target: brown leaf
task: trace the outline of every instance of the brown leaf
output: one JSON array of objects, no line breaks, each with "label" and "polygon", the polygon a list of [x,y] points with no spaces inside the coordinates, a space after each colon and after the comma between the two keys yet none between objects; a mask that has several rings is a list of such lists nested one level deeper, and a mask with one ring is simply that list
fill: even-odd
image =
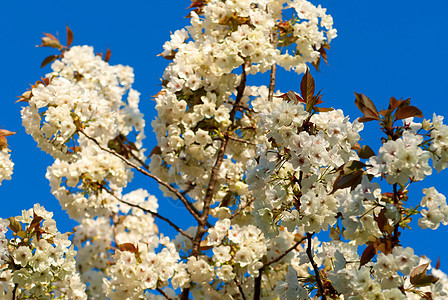
[{"label": "brown leaf", "polygon": [[417,107],[413,106],[405,106],[403,107],[399,107],[395,113],[395,119],[398,120],[405,119],[411,117],[418,117],[423,118],[423,115],[421,111]]},{"label": "brown leaf", "polygon": [[307,103],[313,98],[315,90],[315,83],[313,78],[309,71],[309,69],[307,69],[307,70],[303,77],[302,76],[301,85],[301,91],[302,97],[305,101]]},{"label": "brown leaf", "polygon": [[[410,281],[413,286],[417,287],[421,287],[428,286],[436,282],[440,279],[432,275],[426,275],[427,269],[427,264],[425,264],[415,268],[411,273]],[[424,269],[419,269],[420,273],[412,274],[416,269],[420,267],[423,267],[426,266]]]},{"label": "brown leaf", "polygon": [[202,251],[206,251],[212,249],[213,247],[212,245],[208,245],[208,241],[206,240],[204,240],[200,242],[199,250],[200,249]]},{"label": "brown leaf", "polygon": [[335,109],[333,108],[318,107],[314,107],[314,110],[318,112],[325,112],[332,111]]},{"label": "brown leaf", "polygon": [[67,26],[66,25],[67,37],[67,47],[68,49],[71,45],[73,41],[73,33],[71,29]]},{"label": "brown leaf", "polygon": [[305,103],[305,102],[301,96],[292,91],[288,91],[288,92],[278,96],[275,96],[275,97],[284,99],[283,100],[283,101],[294,102],[292,103],[297,103],[302,102],[300,103]]},{"label": "brown leaf", "polygon": [[18,233],[18,232],[23,230],[22,228],[22,224],[18,221],[17,221],[15,217],[11,217],[8,219],[10,223],[8,227],[13,231],[13,232]]},{"label": "brown leaf", "polygon": [[376,255],[377,251],[373,245],[370,245],[366,247],[366,248],[363,252],[360,259],[360,264],[359,269],[364,265],[371,261],[372,258]]},{"label": "brown leaf", "polygon": [[119,250],[123,251],[127,251],[133,253],[137,253],[138,251],[138,247],[135,246],[131,243],[123,243],[118,245]]},{"label": "brown leaf", "polygon": [[379,251],[383,252],[384,254],[388,254],[392,253],[392,243],[391,239],[386,239],[374,245],[378,252]]},{"label": "brown leaf", "polygon": [[16,132],[12,132],[8,130],[2,129],[0,129],[0,136],[10,136],[16,134]]},{"label": "brown leaf", "polygon": [[363,145],[361,149],[358,152],[358,156],[363,159],[368,159],[373,156],[375,156],[375,154],[373,150],[367,145]]},{"label": "brown leaf", "polygon": [[8,147],[7,140],[5,137],[1,136],[0,137],[0,150]]},{"label": "brown leaf", "polygon": [[338,190],[338,189],[342,189],[350,187],[353,188],[355,187],[361,182],[363,174],[364,174],[364,170],[356,170],[358,171],[351,172],[347,174],[340,175],[335,181],[333,185],[333,189],[331,193],[329,194],[332,194]]},{"label": "brown leaf", "polygon": [[105,62],[108,62],[110,60],[111,54],[111,50],[108,48],[107,47],[106,53],[104,59]]},{"label": "brown leaf", "polygon": [[28,229],[29,230],[33,229],[39,226],[41,221],[43,220],[43,218],[39,216],[34,213],[33,219]]},{"label": "brown leaf", "polygon": [[53,35],[49,33],[43,33],[45,36],[53,40],[58,40],[58,38],[57,38]]},{"label": "brown leaf", "polygon": [[371,100],[369,98],[362,94],[355,93],[356,99],[355,98],[355,103],[360,110],[364,115],[363,117],[358,120],[361,122],[366,122],[374,120],[379,120],[379,115],[377,110],[375,106]]},{"label": "brown leaf", "polygon": [[41,39],[42,41],[41,45],[36,46],[39,47],[48,47],[55,48],[61,50],[63,49],[63,47],[60,43],[58,39],[54,39],[49,37],[44,37]]},{"label": "brown leaf", "polygon": [[51,55],[47,57],[42,61],[42,62],[40,66],[42,68],[46,66],[47,64],[51,63],[60,57],[58,56],[60,55]]},{"label": "brown leaf", "polygon": [[382,233],[386,233],[390,235],[394,230],[394,226],[393,226],[389,224],[389,220],[385,215],[386,209],[383,208],[378,215],[379,216],[374,216],[374,219],[377,223],[378,227]]},{"label": "brown leaf", "polygon": [[439,270],[437,269],[440,269],[440,257],[438,257],[437,262],[435,268],[435,269]]},{"label": "brown leaf", "polygon": [[153,155],[159,155],[163,152],[161,152],[161,148],[157,145],[156,145],[151,152],[148,157],[151,157]]},{"label": "brown leaf", "polygon": [[32,91],[30,90],[28,90],[24,92],[21,96],[17,96],[19,99],[14,103],[23,102],[29,102],[29,100],[30,100],[32,96]]}]

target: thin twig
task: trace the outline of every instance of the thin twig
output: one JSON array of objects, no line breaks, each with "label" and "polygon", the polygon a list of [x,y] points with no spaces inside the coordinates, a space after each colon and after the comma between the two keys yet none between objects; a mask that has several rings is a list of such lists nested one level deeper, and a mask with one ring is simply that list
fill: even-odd
[{"label": "thin twig", "polygon": [[231,220],[241,213],[242,212],[243,212],[245,208],[246,208],[255,201],[255,198],[252,198],[249,200],[242,206],[231,216],[228,218]]},{"label": "thin twig", "polygon": [[168,183],[161,180],[161,179],[138,166],[121,155],[112,150],[108,149],[104,147],[95,139],[86,134],[83,129],[78,129],[82,134],[92,141],[102,150],[115,156],[119,158],[131,167],[135,169],[144,175],[149,177],[155,180],[160,184],[164,186],[171,192],[175,194],[194,218],[198,221],[200,220],[200,216],[194,211],[188,201],[178,190],[173,187]]},{"label": "thin twig", "polygon": [[246,298],[243,290],[240,283],[236,278],[235,276],[234,281],[238,288],[240,293],[243,300],[246,300]]},{"label": "thin twig", "polygon": [[270,265],[278,262],[282,259],[293,250],[297,248],[297,246],[307,239],[307,237],[303,237],[298,241],[295,244],[289,248],[282,254],[276,258],[271,260],[271,261],[265,264],[263,268],[265,268]]},{"label": "thin twig", "polygon": [[259,300],[261,296],[261,284],[262,274],[266,268],[272,264],[276,263],[283,259],[286,255],[297,248],[297,246],[307,239],[307,237],[302,237],[302,238],[289,248],[282,254],[276,258],[263,265],[264,266],[259,269],[259,275],[255,278],[254,285],[254,300]]},{"label": "thin twig", "polygon": [[172,300],[172,298],[167,295],[162,289],[158,288],[156,288],[157,291],[168,300]]},{"label": "thin twig", "polygon": [[[268,101],[272,103],[275,88],[276,78],[276,63],[274,63],[271,67],[270,80],[268,96]],[[270,35],[270,40],[271,44],[275,45],[275,35],[273,30],[271,30]]]},{"label": "thin twig", "polygon": [[248,141],[246,141],[246,140],[231,136],[229,136],[229,139],[232,140],[243,143],[246,143],[247,144],[256,146],[258,144]]},{"label": "thin twig", "polygon": [[312,245],[312,235],[314,234],[308,233],[307,233],[308,245],[306,251],[308,257],[312,265],[313,269],[315,273],[316,280],[321,296],[321,300],[326,300],[325,289],[324,291],[323,285],[321,279],[320,272],[313,258],[313,255],[311,251]]},{"label": "thin twig", "polygon": [[191,240],[194,238],[175,224],[172,221],[156,212],[144,208],[139,205],[128,202],[116,196],[113,192],[108,190],[109,189],[104,189],[110,194],[118,201],[129,206],[137,208],[158,218],[166,222],[181,234]]}]

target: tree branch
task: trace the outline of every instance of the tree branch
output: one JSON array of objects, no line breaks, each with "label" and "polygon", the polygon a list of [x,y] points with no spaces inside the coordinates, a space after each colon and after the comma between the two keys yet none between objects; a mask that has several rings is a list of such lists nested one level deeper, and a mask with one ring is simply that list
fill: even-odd
[{"label": "tree branch", "polygon": [[228,218],[231,220],[241,213],[242,211],[255,201],[255,198],[252,198],[246,202],[245,205],[244,205],[241,207],[231,216]]},{"label": "tree branch", "polygon": [[316,280],[321,297],[322,300],[326,300],[325,290],[324,290],[320,275],[320,272],[313,258],[313,255],[311,251],[312,245],[312,235],[314,234],[307,233],[306,239],[307,237],[308,241],[308,246],[306,252],[311,263],[314,271],[315,273]]},{"label": "tree branch", "polygon": [[235,276],[234,281],[238,288],[240,293],[243,300],[246,300],[246,298],[243,290],[240,283],[239,282],[236,278]]},{"label": "tree branch", "polygon": [[86,134],[83,129],[78,129],[82,134],[90,140],[94,142],[100,149],[115,156],[119,158],[129,166],[135,169],[144,175],[149,177],[155,180],[160,184],[164,186],[171,192],[175,194],[194,218],[199,222],[200,216],[193,210],[191,205],[185,197],[178,190],[173,187],[168,183],[161,180],[161,179],[138,166],[121,155],[112,150],[108,149],[104,147],[95,139]]},{"label": "tree branch", "polygon": [[302,237],[302,238],[289,248],[282,254],[276,258],[271,260],[270,262],[264,264],[262,268],[259,269],[259,275],[255,278],[254,287],[254,300],[259,300],[261,296],[261,285],[262,273],[266,268],[272,264],[279,262],[281,260],[288,254],[293,250],[297,248],[297,246],[307,239],[307,237]]},{"label": "tree branch", "polygon": [[154,212],[148,209],[146,209],[136,204],[131,203],[119,198],[111,191],[107,189],[104,189],[110,194],[118,201],[129,206],[137,208],[147,213],[151,214],[151,215],[160,219],[166,222],[181,234],[191,240],[194,238],[175,224],[172,221],[156,212]]},{"label": "tree branch", "polygon": [[[198,222],[198,226],[197,231],[192,243],[192,249],[191,256],[197,257],[199,253],[199,249],[202,238],[206,232],[205,228],[209,214],[210,207],[214,194],[216,184],[218,180],[218,174],[223,161],[230,134],[229,130],[225,134],[220,147],[218,151],[216,160],[211,172],[209,183],[207,187],[201,216]],[[233,126],[236,114],[240,102],[243,97],[244,91],[246,87],[246,61],[242,66],[241,80],[237,88],[237,94],[229,117]],[[189,288],[185,288],[182,292],[180,300],[188,300]]]},{"label": "tree branch", "polygon": [[248,141],[246,141],[246,140],[231,136],[229,136],[229,139],[232,140],[243,143],[246,143],[247,144],[256,146],[258,144]]},{"label": "tree branch", "polygon": [[[268,101],[271,102],[272,102],[273,97],[275,88],[276,78],[276,63],[274,63],[271,67],[270,80],[268,96]],[[271,44],[275,47],[275,35],[273,29],[271,29],[270,36],[270,40]]]},{"label": "tree branch", "polygon": [[157,291],[168,300],[172,300],[173,299],[169,297],[162,289],[158,288],[156,288]]}]

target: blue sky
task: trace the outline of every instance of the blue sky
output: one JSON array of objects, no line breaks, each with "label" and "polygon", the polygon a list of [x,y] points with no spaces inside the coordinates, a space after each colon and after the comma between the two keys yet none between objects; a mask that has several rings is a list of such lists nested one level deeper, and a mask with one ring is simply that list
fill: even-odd
[{"label": "blue sky", "polygon": [[[186,0],[161,1],[141,0],[117,1],[67,1],[39,2],[25,0],[21,1],[0,1],[0,58],[1,62],[0,83],[1,106],[0,111],[0,128],[19,132],[8,140],[12,151],[12,157],[16,165],[12,181],[4,181],[0,187],[1,217],[6,218],[20,213],[22,209],[27,209],[37,202],[54,211],[60,231],[70,231],[75,224],[60,209],[57,200],[51,195],[48,182],[44,177],[46,167],[52,163],[50,157],[38,149],[31,137],[26,134],[21,126],[20,104],[14,104],[17,97],[49,70],[39,68],[42,59],[54,52],[50,49],[34,48],[39,44],[42,32],[59,33],[65,42],[65,26],[69,25],[74,33],[74,45],[85,44],[94,46],[97,52],[105,52],[108,46],[112,51],[110,63],[129,65],[134,68],[136,77],[134,88],[142,93],[141,109],[145,114],[148,126],[146,148],[151,149],[157,144],[149,124],[155,115],[154,102],[149,98],[160,90],[160,78],[168,61],[156,56],[160,52],[171,31],[182,28],[189,21],[185,18],[190,1]],[[431,118],[433,113],[448,116],[447,76],[448,62],[444,56],[448,43],[445,37],[448,20],[446,16],[448,1],[438,0],[424,3],[412,0],[378,1],[343,0],[311,1],[326,7],[334,19],[339,36],[331,43],[332,49],[328,52],[329,66],[323,65],[320,73],[314,74],[318,90],[322,88],[323,99],[329,107],[341,108],[353,119],[361,115],[354,104],[354,92],[363,93],[372,99],[379,108],[386,107],[391,96],[398,98],[412,98],[412,103],[423,111],[425,118]],[[403,246],[412,246],[418,255],[425,254],[435,261],[440,256],[442,269],[448,270],[448,255],[446,251],[448,232],[447,228],[441,227],[438,231],[420,230],[404,232],[402,240]],[[143,187],[159,198],[160,210],[162,214],[183,220],[184,212],[171,201],[163,198],[155,184],[137,175],[130,188]],[[430,176],[428,180],[412,187],[412,203],[419,203],[422,188],[434,186],[442,193],[448,195],[448,171]],[[300,77],[292,73],[280,72],[277,88],[283,91],[298,90]],[[372,122],[367,125],[363,136],[367,143],[378,145],[380,136],[377,124]],[[173,233],[162,222],[159,231]]]}]

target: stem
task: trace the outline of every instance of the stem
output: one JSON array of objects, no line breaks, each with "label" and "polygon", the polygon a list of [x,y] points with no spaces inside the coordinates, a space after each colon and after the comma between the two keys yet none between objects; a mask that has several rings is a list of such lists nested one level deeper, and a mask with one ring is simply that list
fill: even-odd
[{"label": "stem", "polygon": [[321,297],[322,300],[326,300],[325,290],[324,290],[320,275],[320,272],[313,258],[313,255],[311,251],[312,245],[312,235],[314,234],[307,233],[306,239],[307,237],[308,241],[308,246],[306,252],[311,263],[314,271],[315,273],[316,280]]},{"label": "stem", "polygon": [[16,300],[16,294],[18,286],[17,282],[14,286],[14,288],[12,292],[12,293],[13,298],[11,299]]},{"label": "stem", "polygon": [[274,263],[278,262],[282,259],[293,250],[297,248],[297,246],[307,239],[307,237],[303,237],[298,241],[295,244],[289,248],[282,254],[278,257],[265,264],[263,268],[265,268],[270,265]]},{"label": "stem", "polygon": [[259,271],[259,275],[255,278],[254,283],[254,300],[259,300],[261,297],[261,290],[262,274],[264,270],[264,267],[262,267]]},{"label": "stem", "polygon": [[179,227],[172,222],[172,221],[156,212],[154,212],[148,209],[146,209],[136,204],[131,203],[119,198],[112,192],[106,189],[105,189],[108,193],[112,195],[116,200],[129,206],[137,208],[147,213],[151,214],[151,215],[160,219],[166,222],[181,234],[191,240],[194,238]]},{"label": "stem", "polygon": [[129,166],[135,169],[144,175],[149,177],[155,180],[160,184],[166,187],[170,192],[174,193],[183,204],[193,217],[198,221],[200,220],[200,216],[195,212],[191,205],[185,197],[185,196],[181,194],[178,190],[173,187],[168,183],[161,180],[161,179],[138,166],[121,155],[112,150],[106,148],[99,144],[99,142],[95,139],[86,134],[83,129],[78,129],[83,135],[93,142],[102,150],[119,158]]}]

